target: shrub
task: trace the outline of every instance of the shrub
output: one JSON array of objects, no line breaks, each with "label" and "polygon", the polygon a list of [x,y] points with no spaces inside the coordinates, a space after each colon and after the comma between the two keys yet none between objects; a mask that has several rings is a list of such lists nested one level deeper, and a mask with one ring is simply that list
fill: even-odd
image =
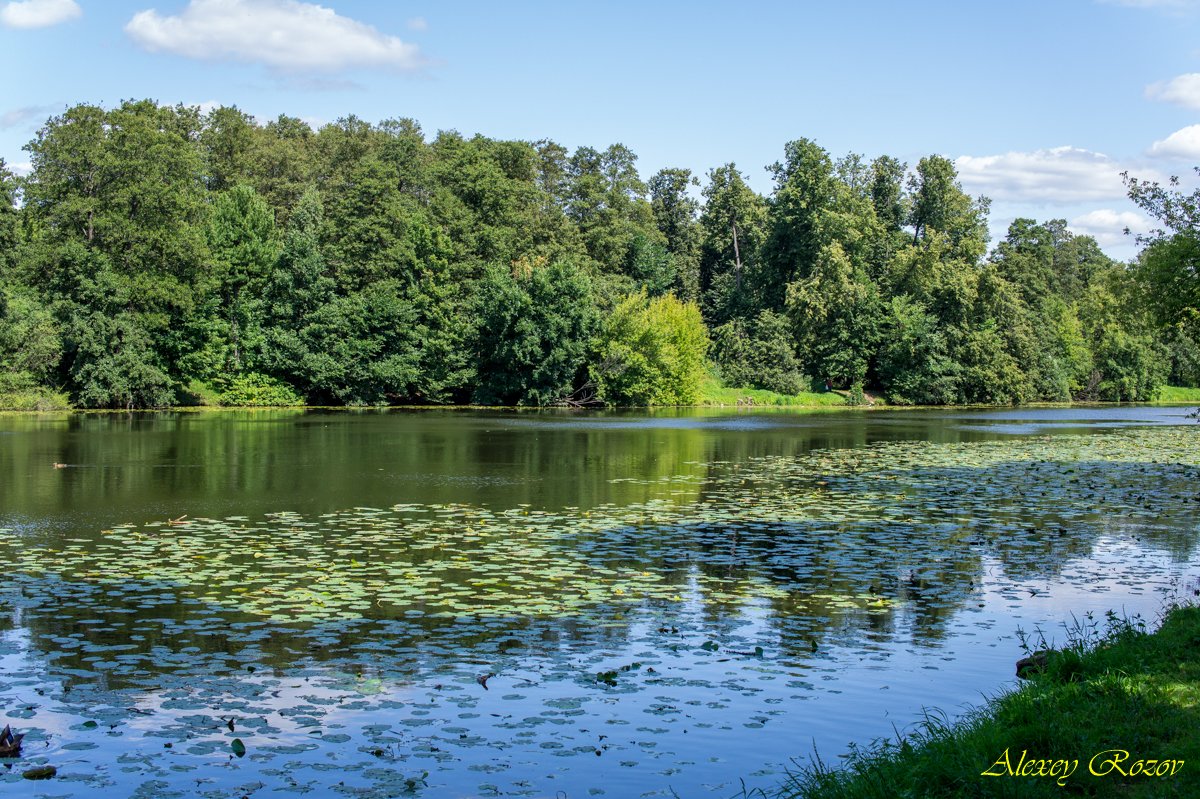
[{"label": "shrub", "polygon": [[304,399],[289,385],[277,379],[258,373],[246,373],[232,378],[224,392],[220,396],[220,404],[224,406],[239,407],[268,407],[305,405]]},{"label": "shrub", "polygon": [[736,319],[713,330],[713,357],[723,381],[727,386],[761,389],[789,395],[797,394],[809,387],[810,379],[802,374],[800,362],[797,358],[788,320],[782,315],[765,310],[748,323]]},{"label": "shrub", "polygon": [[626,296],[603,323],[591,374],[601,400],[610,404],[638,406],[696,404],[705,374],[705,360],[708,344],[706,330],[698,307],[693,303],[683,303],[670,294],[649,300],[644,292]]}]

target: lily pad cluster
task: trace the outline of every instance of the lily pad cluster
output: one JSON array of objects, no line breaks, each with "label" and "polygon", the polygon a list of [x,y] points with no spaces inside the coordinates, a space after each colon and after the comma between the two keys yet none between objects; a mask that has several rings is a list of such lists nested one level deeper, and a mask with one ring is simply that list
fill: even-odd
[{"label": "lily pad cluster", "polygon": [[157,520],[134,520],[61,536],[0,533],[0,556],[9,577],[0,591],[0,663],[18,665],[0,675],[0,710],[27,735],[23,745],[83,794],[116,786],[150,795],[326,791],[375,797],[442,790],[542,795],[563,784],[568,767],[575,786],[679,784],[731,787],[712,775],[751,776],[718,759],[712,741],[757,753],[756,730],[802,724],[805,701],[843,691],[848,668],[894,657],[932,659],[958,635],[980,635],[1039,596],[1030,583],[1110,592],[1115,602],[1161,582],[1161,562],[1194,562],[1200,512],[1200,434],[1191,427],[1166,427],[950,444],[912,440],[689,466],[689,474],[643,479],[649,500],[563,509],[473,504],[401,504],[312,515],[282,512],[257,517],[187,518],[182,507]]}]

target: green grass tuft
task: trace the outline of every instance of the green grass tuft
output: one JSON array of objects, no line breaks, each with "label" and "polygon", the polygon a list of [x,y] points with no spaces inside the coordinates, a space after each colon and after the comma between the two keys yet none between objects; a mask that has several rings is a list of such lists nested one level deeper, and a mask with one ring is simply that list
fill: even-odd
[{"label": "green grass tuft", "polygon": [[1200,404],[1200,388],[1192,387],[1185,387],[1165,386],[1160,388],[1155,397],[1155,403],[1179,403]]},{"label": "green grass tuft", "polygon": [[700,397],[697,405],[709,407],[765,406],[772,407],[826,407],[847,405],[846,396],[837,392],[804,392],[792,395],[757,389],[725,387],[714,375],[708,375],[700,387]]},{"label": "green grass tuft", "polygon": [[68,396],[64,393],[56,392],[43,388],[30,388],[0,392],[0,410],[21,411],[37,411],[41,412],[70,410],[71,406]]},{"label": "green grass tuft", "polygon": [[[833,769],[818,759],[795,773],[773,795],[780,799],[892,799],[896,797],[1055,797],[1070,795],[1102,797],[1179,797],[1200,795],[1200,642],[1200,608],[1172,609],[1157,632],[1149,635],[1142,624],[1110,617],[1103,633],[1089,616],[1073,631],[1070,644],[1050,656],[1043,671],[1025,685],[997,697],[953,723],[934,711],[898,738],[851,749],[840,768]],[[1111,768],[1102,776],[1093,775],[1088,766],[1093,757],[1108,750],[1121,750],[1130,754],[1121,766],[1128,771],[1137,759],[1184,760],[1173,777],[1124,776]],[[995,765],[1007,750],[1015,768],[1024,751],[1028,758],[1079,761],[1075,772],[1060,786],[1054,777],[982,776],[984,771],[1004,771]],[[1111,754],[1095,761],[1100,771]]]}]

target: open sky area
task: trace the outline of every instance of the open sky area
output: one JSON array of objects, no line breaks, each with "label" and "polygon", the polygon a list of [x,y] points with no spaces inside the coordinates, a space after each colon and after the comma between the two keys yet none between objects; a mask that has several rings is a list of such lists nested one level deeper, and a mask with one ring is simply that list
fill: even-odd
[{"label": "open sky area", "polygon": [[28,169],[27,143],[47,118],[80,101],[111,106],[129,98],[203,106],[236,105],[262,122],[286,113],[318,126],[352,114],[371,121],[411,116],[431,135],[440,129],[527,140],[550,138],[572,148],[623,143],[637,153],[643,178],[667,166],[687,167],[700,176],[732,160],[764,195],[773,188],[765,166],[781,158],[784,142],[806,136],[833,154],[893,155],[910,164],[933,152],[955,160],[965,190],[991,197],[993,238],[1016,216],[1066,219],[1075,232],[1093,235],[1112,257],[1132,258],[1137,247],[1123,229],[1145,230],[1150,224],[1125,197],[1121,171],[1144,178],[1189,177],[1200,154],[1200,0],[1078,0],[783,2],[539,2],[323,0],[29,0],[0,3],[0,64],[5,76],[0,102],[0,157],[19,173]]}]

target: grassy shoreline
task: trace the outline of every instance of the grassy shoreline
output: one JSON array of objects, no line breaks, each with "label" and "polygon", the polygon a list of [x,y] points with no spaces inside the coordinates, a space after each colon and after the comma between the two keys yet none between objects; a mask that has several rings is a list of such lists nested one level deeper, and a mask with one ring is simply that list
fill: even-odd
[{"label": "grassy shoreline", "polygon": [[849,407],[844,393],[834,392],[803,392],[799,394],[789,395],[761,389],[739,388],[726,387],[715,377],[711,376],[701,384],[696,407],[791,407],[796,408]]},{"label": "grassy shoreline", "polygon": [[[703,382],[697,402],[680,408],[811,409],[901,409],[991,407],[1060,407],[1122,405],[1127,403],[1072,402],[1068,403],[1031,403],[1020,406],[991,406],[969,405],[947,406],[892,405],[868,393],[865,404],[855,405],[850,403],[845,391],[811,392],[789,395],[766,390],[726,387],[714,378]],[[211,411],[285,409],[305,410],[330,408],[340,410],[420,409],[441,410],[556,410],[556,407],[452,405],[328,406],[293,404],[261,405],[222,405],[213,400],[195,404],[157,408],[136,408],[132,411]],[[35,413],[56,412],[127,412],[127,409],[82,409],[71,406],[65,394],[41,389],[17,392],[0,392],[0,413],[17,412]],[[1142,405],[1200,405],[1200,388],[1164,387],[1152,402],[1131,404]],[[614,410],[632,410],[640,408],[621,406]]]},{"label": "grassy shoreline", "polygon": [[1200,404],[1200,388],[1163,386],[1155,397],[1154,404]]},{"label": "grassy shoreline", "polygon": [[1170,609],[1158,631],[1149,634],[1143,624],[1109,617],[1105,629],[1082,623],[1066,647],[1050,653],[1030,682],[996,697],[952,724],[933,713],[898,738],[852,749],[838,770],[818,761],[791,774],[787,782],[770,795],[774,799],[887,799],[894,797],[1057,797],[1065,794],[1104,797],[1200,796],[1200,608],[1192,607]]}]

